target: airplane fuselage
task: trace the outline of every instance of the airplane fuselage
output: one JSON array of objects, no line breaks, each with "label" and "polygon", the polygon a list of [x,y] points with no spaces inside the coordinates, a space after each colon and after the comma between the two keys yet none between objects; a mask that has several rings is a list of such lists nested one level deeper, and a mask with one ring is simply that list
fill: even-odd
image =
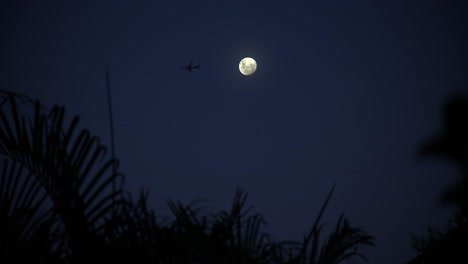
[{"label": "airplane fuselage", "polygon": [[192,69],[199,69],[200,67],[200,65],[199,64],[195,66],[192,66],[192,63],[188,64],[190,65],[184,66],[182,68],[187,70],[191,72],[192,72]]}]

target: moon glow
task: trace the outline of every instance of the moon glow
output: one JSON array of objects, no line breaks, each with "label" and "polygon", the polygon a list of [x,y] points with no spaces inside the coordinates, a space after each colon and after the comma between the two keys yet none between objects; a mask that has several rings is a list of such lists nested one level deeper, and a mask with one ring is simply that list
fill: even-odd
[{"label": "moon glow", "polygon": [[255,60],[253,58],[247,57],[243,59],[242,59],[239,64],[239,68],[240,72],[244,75],[251,75],[255,72],[257,68],[257,64]]}]

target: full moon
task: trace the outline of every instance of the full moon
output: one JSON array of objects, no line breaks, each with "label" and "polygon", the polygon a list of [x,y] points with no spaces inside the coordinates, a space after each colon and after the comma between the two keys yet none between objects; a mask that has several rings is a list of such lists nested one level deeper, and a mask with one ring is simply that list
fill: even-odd
[{"label": "full moon", "polygon": [[251,75],[255,72],[257,68],[257,64],[255,60],[253,58],[247,57],[243,59],[242,59],[239,64],[239,68],[240,72],[244,75]]}]

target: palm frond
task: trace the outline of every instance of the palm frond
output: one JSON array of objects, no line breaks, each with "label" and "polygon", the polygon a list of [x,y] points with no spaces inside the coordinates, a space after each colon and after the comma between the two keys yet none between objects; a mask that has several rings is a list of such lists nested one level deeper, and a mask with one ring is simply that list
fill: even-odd
[{"label": "palm frond", "polygon": [[43,259],[50,263],[57,262],[66,253],[62,244],[54,244],[53,238],[59,235],[63,231],[59,226],[57,230],[58,220],[51,207],[50,199],[48,200],[47,194],[38,181],[24,170],[22,166],[14,161],[3,159],[0,162],[0,193],[0,234],[0,251],[6,256],[0,256],[0,259],[33,260]]},{"label": "palm frond", "polygon": [[[75,117],[69,126],[66,125],[64,107],[54,107],[48,112],[44,112],[39,102],[35,103],[32,121],[26,122],[27,114],[21,112],[17,106],[17,99],[13,96],[8,96],[3,100],[0,112],[0,155],[23,167],[45,191],[47,197],[51,202],[54,213],[58,215],[65,228],[73,253],[84,256],[86,252],[93,249],[103,239],[99,239],[99,228],[104,216],[110,214],[115,207],[121,202],[121,186],[114,191],[112,185],[121,179],[120,184],[123,184],[123,175],[113,172],[111,167],[117,164],[117,160],[112,159],[104,163],[100,162],[105,158],[106,150],[97,137],[91,136],[88,130],[82,130],[77,135],[77,127],[79,118]],[[8,185],[12,188],[17,185]]]},{"label": "palm frond", "polygon": [[373,237],[365,234],[361,229],[351,227],[348,220],[344,216],[342,213],[336,225],[335,231],[330,235],[328,240],[324,246],[321,253],[318,263],[340,263],[340,262],[355,256],[359,257],[367,261],[366,257],[358,252],[359,247],[363,245],[373,246]]},{"label": "palm frond", "polygon": [[287,241],[280,242],[275,248],[275,258],[277,263],[304,264],[335,264],[352,258],[357,256],[366,259],[364,255],[357,251],[361,245],[373,246],[373,237],[365,234],[361,229],[351,227],[348,220],[342,214],[338,220],[334,230],[329,236],[324,245],[320,245],[320,238],[323,226],[319,224],[321,219],[334,191],[336,185],[334,184],[328,194],[309,232],[304,237],[303,242]]},{"label": "palm frond", "polygon": [[212,235],[224,241],[226,247],[230,248],[235,263],[265,263],[270,259],[272,250],[273,250],[269,235],[261,229],[266,223],[261,214],[250,214],[253,207],[245,208],[248,195],[247,193],[238,188],[235,193],[232,206],[230,212],[222,211],[213,216],[215,220],[212,231]]}]

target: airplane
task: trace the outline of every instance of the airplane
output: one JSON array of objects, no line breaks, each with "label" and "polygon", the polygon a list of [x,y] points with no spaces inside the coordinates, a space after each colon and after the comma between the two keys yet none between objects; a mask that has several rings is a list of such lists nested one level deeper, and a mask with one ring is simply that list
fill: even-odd
[{"label": "airplane", "polygon": [[195,66],[192,66],[192,62],[191,62],[186,66],[184,66],[180,68],[186,69],[191,72],[192,72],[192,69],[200,69],[200,65],[199,64]]}]

